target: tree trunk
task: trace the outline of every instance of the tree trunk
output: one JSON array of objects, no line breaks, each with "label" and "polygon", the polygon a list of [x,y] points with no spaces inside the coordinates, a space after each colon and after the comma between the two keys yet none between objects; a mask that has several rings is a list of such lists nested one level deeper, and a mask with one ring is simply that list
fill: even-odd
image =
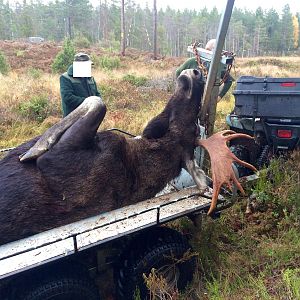
[{"label": "tree trunk", "polygon": [[66,0],[67,13],[66,24],[66,29],[68,38],[72,39],[72,31],[71,27],[72,29],[71,20],[71,10],[70,1]]},{"label": "tree trunk", "polygon": [[72,29],[71,22],[71,18],[72,17],[68,16],[68,35],[71,40],[72,36],[72,32],[71,27]]},{"label": "tree trunk", "polygon": [[103,24],[102,28],[103,26],[103,31],[102,35],[105,42],[107,42],[108,38],[108,10],[107,1],[105,0],[104,3],[103,11],[102,12]]},{"label": "tree trunk", "polygon": [[101,0],[99,0],[99,13],[98,17],[99,15],[98,24],[98,35],[97,37],[99,43],[101,39],[101,7],[102,5]]},{"label": "tree trunk", "polygon": [[157,58],[157,13],[156,0],[154,0],[153,3],[153,59],[156,60]]},{"label": "tree trunk", "polygon": [[121,0],[121,55],[124,56],[125,56],[125,9],[124,0]]}]

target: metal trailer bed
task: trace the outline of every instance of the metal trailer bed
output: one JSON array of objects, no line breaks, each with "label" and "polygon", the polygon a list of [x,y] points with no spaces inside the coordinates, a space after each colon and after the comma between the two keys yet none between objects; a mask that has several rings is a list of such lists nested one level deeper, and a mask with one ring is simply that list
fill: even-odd
[{"label": "metal trailer bed", "polygon": [[207,197],[199,195],[199,190],[194,186],[156,197],[128,206],[112,211],[108,212],[44,232],[0,246],[0,279],[28,270],[41,265],[73,254],[94,246],[99,245],[145,228],[160,224],[194,212],[206,211],[211,203],[211,199]]}]

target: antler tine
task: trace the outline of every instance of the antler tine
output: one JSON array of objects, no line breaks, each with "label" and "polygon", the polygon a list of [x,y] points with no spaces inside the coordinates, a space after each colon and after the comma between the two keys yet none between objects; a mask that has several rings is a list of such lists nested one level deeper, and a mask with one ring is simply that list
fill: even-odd
[{"label": "antler tine", "polygon": [[216,181],[215,181],[213,177],[214,186],[213,184],[213,192],[211,204],[209,210],[207,214],[209,215],[213,212],[217,205],[218,196],[220,192],[222,184],[218,183],[215,184]]},{"label": "antler tine", "polygon": [[242,194],[244,196],[245,196],[245,192],[241,184],[236,177],[237,176],[233,176],[232,178],[237,187]]},{"label": "antler tine", "polygon": [[256,172],[258,171],[254,166],[246,162],[241,160],[238,158],[232,153],[232,156],[235,161],[236,162],[242,165],[243,166],[248,168]]},{"label": "antler tine", "polygon": [[[230,130],[225,130],[222,132],[225,139],[227,141],[229,141],[238,138],[240,138],[255,139],[251,136],[246,134],[240,133],[235,133],[234,131]],[[232,153],[232,158],[238,163],[245,167],[249,168],[254,171],[256,172],[257,170],[254,166],[246,162],[241,160],[238,158]],[[224,135],[224,133],[231,133],[228,135]]]},{"label": "antler tine", "polygon": [[227,141],[229,141],[233,139],[240,138],[255,139],[251,136],[246,134],[241,133],[237,133],[233,132],[232,134],[228,135],[225,136]]},{"label": "antler tine", "polygon": [[226,136],[226,134],[236,134],[236,132],[232,130],[225,130],[221,131],[217,133],[214,134],[218,135],[219,134],[223,136]]}]

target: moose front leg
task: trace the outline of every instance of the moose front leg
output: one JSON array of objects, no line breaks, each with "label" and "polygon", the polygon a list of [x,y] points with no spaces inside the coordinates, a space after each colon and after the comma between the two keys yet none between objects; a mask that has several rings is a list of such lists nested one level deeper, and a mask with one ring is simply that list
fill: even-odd
[{"label": "moose front leg", "polygon": [[185,165],[187,170],[192,177],[195,183],[199,189],[202,194],[207,188],[208,187],[205,173],[204,172],[197,164],[197,163],[194,158],[193,160],[187,157],[185,159]]},{"label": "moose front leg", "polygon": [[[185,158],[185,163],[186,169],[192,177],[201,194],[207,197],[212,198],[213,196],[213,190],[210,185],[212,184],[212,179],[208,177],[205,173],[198,165],[195,159],[191,159]],[[220,200],[224,200],[224,198],[222,195],[218,195],[217,199]]]}]

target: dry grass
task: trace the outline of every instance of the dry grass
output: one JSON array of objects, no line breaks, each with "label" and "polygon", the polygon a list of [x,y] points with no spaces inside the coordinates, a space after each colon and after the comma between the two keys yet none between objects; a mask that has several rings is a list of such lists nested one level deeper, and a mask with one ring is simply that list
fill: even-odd
[{"label": "dry grass", "polygon": [[[163,60],[153,61],[147,56],[138,56],[135,52],[133,57],[122,58],[120,68],[111,70],[94,69],[93,74],[100,87],[102,96],[108,107],[108,112],[101,128],[117,127],[135,134],[140,134],[144,126],[150,119],[161,111],[170,96],[173,87],[166,89],[166,85],[172,82],[174,71],[182,60],[167,58]],[[31,100],[34,96],[47,98],[48,107],[45,115],[61,118],[61,109],[59,89],[59,75],[40,72],[36,77],[33,68],[17,72],[13,70],[8,76],[1,76],[2,86],[0,92],[0,123],[1,129],[0,138],[0,147],[6,147],[16,145],[42,132],[48,126],[41,126],[39,122],[20,113],[20,104]],[[232,74],[236,78],[241,75],[295,77],[300,77],[300,57],[285,58],[263,57],[261,58],[237,58],[236,67]],[[224,99],[218,104],[217,113],[217,118],[215,126],[216,130],[224,129],[226,126],[224,121],[226,116],[232,109],[234,105],[234,98],[229,92]],[[149,83],[147,87],[137,87],[121,79],[127,74],[147,78]]]},{"label": "dry grass", "polygon": [[[273,229],[274,236],[266,235],[274,221],[273,211],[262,212],[248,220],[243,213],[245,204],[235,206],[218,221],[214,222],[207,220],[204,230],[199,235],[198,228],[194,233],[194,249],[198,251],[200,256],[198,273],[193,284],[183,299],[299,299],[300,276],[299,269],[300,265],[299,256],[300,251],[299,234],[297,216],[286,215]],[[170,59],[153,62],[146,57],[134,58],[127,57],[122,60],[120,69],[108,71],[96,69],[93,74],[99,86],[104,100],[108,107],[108,111],[101,128],[108,128],[117,127],[135,134],[140,134],[146,123],[162,110],[172,91],[162,87],[172,81],[174,69],[179,61]],[[42,72],[37,79],[33,72],[24,70],[17,72],[13,71],[6,77],[0,75],[1,82],[0,97],[0,148],[15,146],[43,132],[61,117],[59,86],[59,76]],[[231,74],[236,78],[241,75],[284,77],[300,77],[300,58],[296,57],[288,58],[269,58],[257,58],[237,59],[235,71]],[[46,94],[49,105],[47,112],[47,118],[42,122],[38,121],[20,113],[20,105],[37,95],[42,97]],[[229,92],[218,105],[217,110],[216,130],[225,129],[225,117],[232,109],[234,105],[234,97]],[[146,86],[137,87],[121,79],[127,74],[149,78]],[[291,163],[285,168],[290,170],[299,177],[297,163]],[[280,186],[275,190],[284,195]]]},{"label": "dry grass", "polygon": [[244,59],[238,58],[236,60],[236,74],[239,76],[244,75],[248,75],[264,77],[264,76],[273,77],[300,77],[300,57],[258,57],[254,58],[242,58]]},{"label": "dry grass", "polygon": [[[169,91],[149,87],[139,88],[121,79],[126,74],[130,74],[136,76],[146,77],[150,80],[158,80],[171,75],[162,69],[154,69],[149,66],[145,68],[141,66],[138,69],[135,62],[119,69],[108,71],[96,69],[93,74],[97,83],[99,84],[102,96],[108,108],[108,114],[100,128],[107,128],[116,127],[133,133],[138,135],[149,120],[161,111],[170,95]],[[1,128],[0,137],[0,148],[14,146],[41,133],[48,126],[41,126],[40,122],[30,118],[20,113],[20,104],[31,100],[34,96],[47,97],[48,108],[47,115],[60,118],[61,116],[59,85],[59,75],[41,73],[40,77],[36,79],[31,77],[27,72],[12,72],[7,76],[1,78],[2,83],[2,87],[0,91],[0,124]]]},{"label": "dry grass", "polygon": [[32,77],[26,73],[20,73],[12,72],[7,76],[2,76],[1,80],[2,86],[0,92],[0,117],[1,123],[10,123],[10,121],[22,121],[22,119],[18,113],[18,108],[21,103],[30,100],[33,96],[43,94],[47,95],[50,104],[58,106],[60,100],[59,91],[59,85],[58,76],[53,75],[51,74],[41,73],[40,78],[36,79]]}]

